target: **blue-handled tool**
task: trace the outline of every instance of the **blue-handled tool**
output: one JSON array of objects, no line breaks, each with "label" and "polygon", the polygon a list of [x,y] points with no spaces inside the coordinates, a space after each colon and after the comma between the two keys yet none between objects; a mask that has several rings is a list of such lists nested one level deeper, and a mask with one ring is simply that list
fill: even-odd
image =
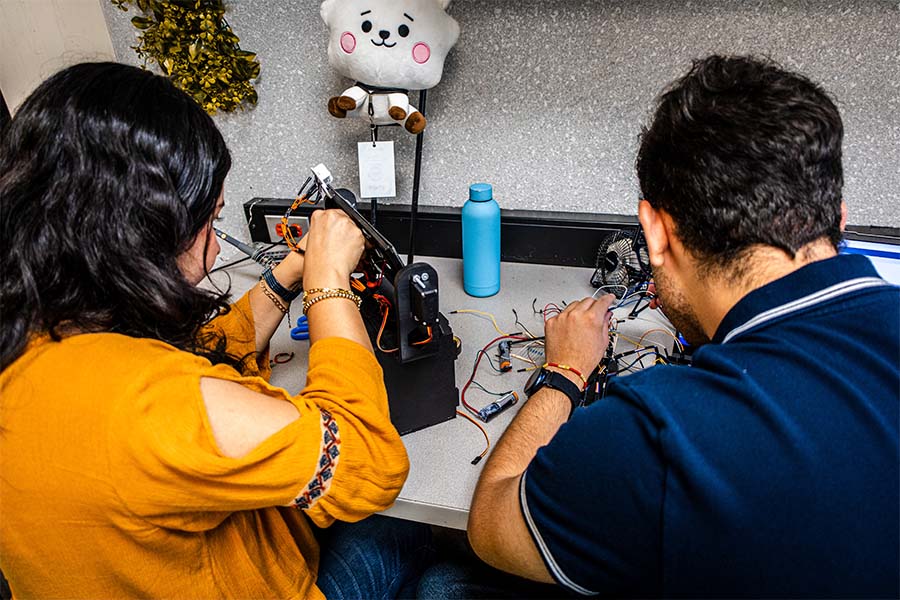
[{"label": "blue-handled tool", "polygon": [[309,339],[309,330],[308,319],[304,314],[297,318],[297,326],[291,329],[290,335],[293,340],[300,341]]}]

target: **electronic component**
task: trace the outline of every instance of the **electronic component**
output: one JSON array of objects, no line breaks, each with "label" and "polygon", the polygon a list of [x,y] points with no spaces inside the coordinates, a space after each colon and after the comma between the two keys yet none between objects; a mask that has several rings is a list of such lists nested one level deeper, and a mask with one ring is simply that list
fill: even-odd
[{"label": "electronic component", "polygon": [[312,169],[316,185],[320,194],[324,196],[326,208],[340,208],[360,229],[364,236],[371,246],[369,253],[374,254],[372,262],[383,263],[394,273],[403,268],[403,262],[391,242],[368,221],[356,208],[356,200],[348,190],[336,190],[333,186],[333,179],[331,173],[322,163]]},{"label": "electronic component", "polygon": [[478,416],[482,421],[486,423],[505,410],[518,402],[518,396],[516,392],[510,391],[496,401],[484,407],[478,411]]},{"label": "electronic component", "polygon": [[431,325],[437,322],[439,309],[438,302],[438,289],[435,281],[430,276],[428,272],[423,272],[412,276],[410,281],[411,291],[410,297],[412,305],[412,310],[413,318],[423,325]]},{"label": "electronic component", "polygon": [[334,187],[334,180],[326,167],[320,164],[312,169],[312,175],[298,193],[299,203],[317,204],[322,198],[326,209],[340,208],[359,228],[368,243],[360,266],[365,278],[351,285],[363,297],[361,312],[369,335],[378,351],[376,357],[382,368],[390,406],[391,421],[401,435],[453,418],[459,402],[459,393],[455,383],[455,363],[459,349],[448,321],[439,309],[439,280],[437,271],[427,263],[415,262],[405,265],[392,244],[377,228],[356,209],[356,198],[350,190]]},{"label": "electronic component", "polygon": [[618,298],[622,298],[630,287],[648,281],[651,276],[651,271],[646,243],[642,230],[638,228],[633,230],[621,230],[609,236],[602,241],[597,253],[595,269],[590,281],[593,286],[599,288],[606,288]]},{"label": "electronic component", "polygon": [[499,343],[498,348],[498,356],[499,368],[501,372],[507,372],[512,369],[511,362],[511,340],[506,340]]},{"label": "electronic component", "polygon": [[215,227],[214,232],[216,236],[232,245],[256,262],[266,267],[273,267],[277,265],[279,261],[265,252],[261,249],[256,249],[240,241]]}]

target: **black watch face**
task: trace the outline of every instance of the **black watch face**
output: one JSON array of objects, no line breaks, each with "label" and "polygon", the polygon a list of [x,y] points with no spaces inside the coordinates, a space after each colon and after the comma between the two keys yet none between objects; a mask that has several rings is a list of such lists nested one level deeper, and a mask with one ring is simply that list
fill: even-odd
[{"label": "black watch face", "polygon": [[543,368],[539,368],[531,374],[525,385],[524,390],[526,397],[529,397],[537,390],[544,379],[546,373]]}]

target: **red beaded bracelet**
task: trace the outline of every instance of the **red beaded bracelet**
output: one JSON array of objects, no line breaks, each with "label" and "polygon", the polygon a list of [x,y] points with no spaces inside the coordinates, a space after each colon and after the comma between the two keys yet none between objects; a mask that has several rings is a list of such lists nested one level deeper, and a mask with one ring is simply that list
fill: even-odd
[{"label": "red beaded bracelet", "polygon": [[568,365],[551,362],[548,362],[543,365],[544,368],[549,367],[553,367],[569,371],[573,373],[578,376],[581,380],[583,385],[582,390],[586,389],[587,385],[587,380],[580,371]]}]

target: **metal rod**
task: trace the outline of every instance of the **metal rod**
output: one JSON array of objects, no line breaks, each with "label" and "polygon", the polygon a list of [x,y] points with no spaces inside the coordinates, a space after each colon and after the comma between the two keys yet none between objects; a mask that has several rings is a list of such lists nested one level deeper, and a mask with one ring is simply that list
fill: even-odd
[{"label": "metal rod", "polygon": [[273,267],[277,265],[278,261],[268,255],[261,249],[255,249],[235,238],[217,228],[213,228],[216,236],[232,245],[246,255],[252,260],[266,267]]},{"label": "metal rod", "polygon": [[[370,198],[370,221],[373,226],[377,226],[377,219],[378,201],[377,197]],[[378,126],[373,124],[371,126],[373,146],[374,146],[378,139]]]},{"label": "metal rod", "polygon": [[[413,264],[416,247],[416,231],[421,168],[424,131],[417,135],[416,141],[414,174],[412,196],[409,245],[407,265]],[[425,113],[427,96],[427,90],[421,90],[419,93],[419,110],[424,117]]]}]

